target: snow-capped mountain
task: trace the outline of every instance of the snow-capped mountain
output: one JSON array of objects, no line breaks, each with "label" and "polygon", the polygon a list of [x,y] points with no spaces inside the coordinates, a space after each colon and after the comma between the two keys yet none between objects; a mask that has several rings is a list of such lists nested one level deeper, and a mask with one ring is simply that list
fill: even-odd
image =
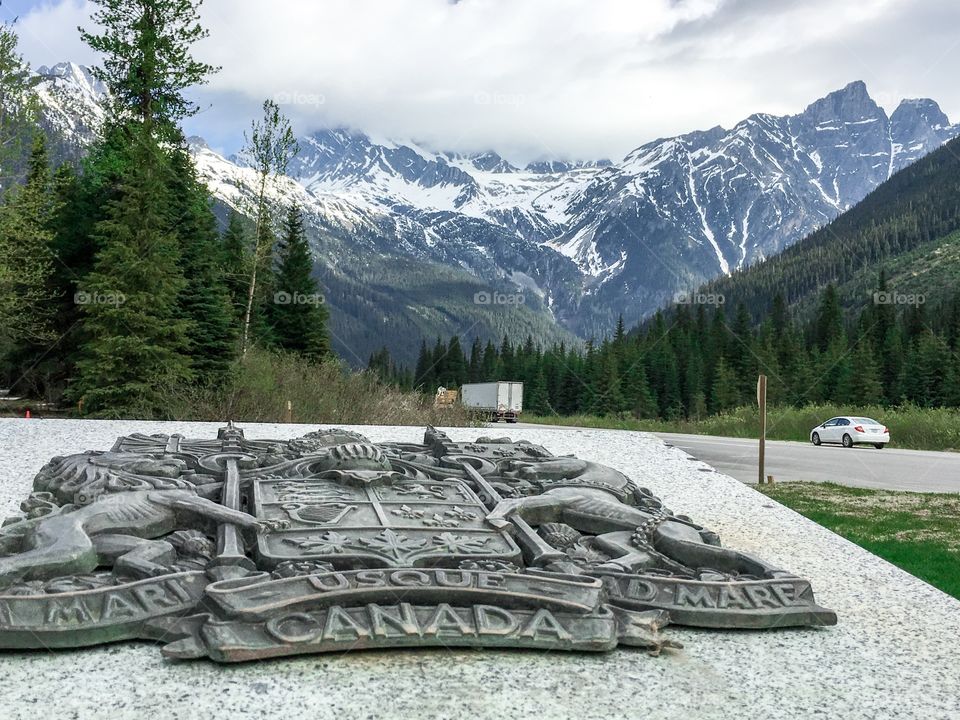
[{"label": "snow-capped mountain", "polygon": [[[729,129],[718,127],[645,143],[618,162],[547,159],[518,167],[494,152],[466,154],[427,148],[417,142],[380,139],[358,131],[327,128],[300,139],[301,150],[279,192],[303,205],[315,234],[317,255],[328,273],[344,272],[355,282],[396,294],[412,309],[425,301],[422,292],[415,300],[389,268],[411,260],[476,285],[519,288],[538,303],[536,312],[583,337],[607,332],[621,312],[629,323],[638,320],[681,292],[782,250],[853,205],[897,171],[960,133],[932,100],[904,100],[890,116],[871,99],[863,82],[854,82],[790,116],[753,115]],[[79,137],[92,99],[102,93],[84,69],[67,63],[48,71],[44,99],[51,117],[77,117],[77,124],[59,123]],[[198,142],[193,144],[197,164],[216,198],[241,208],[247,170],[234,158],[223,158]],[[442,286],[429,300],[434,310],[444,303]],[[343,270],[350,263],[370,263],[370,271]]]},{"label": "snow-capped mountain", "polygon": [[554,237],[563,229],[557,222],[564,196],[562,189],[587,180],[595,174],[597,168],[609,165],[609,161],[596,163],[546,162],[534,163],[521,170],[493,152],[471,155],[430,151],[413,142],[400,143],[374,139],[363,133],[336,129],[317,132],[301,140],[301,151],[289,170],[314,196],[336,195],[373,211],[419,215],[426,213],[454,213],[503,226],[523,240],[542,242]]},{"label": "snow-capped mountain", "polygon": [[107,91],[103,83],[95,79],[88,68],[69,62],[63,62],[52,67],[42,66],[36,71],[41,80],[35,88],[43,111],[41,121],[48,135],[54,142],[54,153],[57,157],[74,159],[92,142],[106,115],[103,103]]},{"label": "snow-capped mountain", "polygon": [[587,290],[601,305],[625,308],[632,304],[645,311],[685,285],[730,272],[784,249],[853,205],[898,170],[960,134],[960,125],[951,125],[933,100],[904,100],[890,117],[870,98],[863,82],[856,82],[811,104],[802,113],[791,116],[753,115],[731,129],[715,128],[649,143],[631,152],[622,162],[600,172],[570,196],[560,224],[565,230],[548,244],[576,261],[585,274]]},{"label": "snow-capped mountain", "polygon": [[341,130],[323,131],[306,138],[294,172],[314,195],[334,194],[366,208],[422,219],[436,213],[466,217],[500,226],[524,242],[555,250],[575,263],[582,278],[582,294],[573,310],[560,309],[570,327],[584,334],[597,330],[593,321],[620,313],[638,319],[680,290],[774,254],[848,209],[895,172],[960,133],[932,100],[904,100],[890,117],[870,97],[863,82],[855,82],[791,116],[753,115],[728,130],[719,127],[644,144],[615,164],[536,163],[519,170],[494,153],[466,156],[429,151],[413,143],[392,143]]}]

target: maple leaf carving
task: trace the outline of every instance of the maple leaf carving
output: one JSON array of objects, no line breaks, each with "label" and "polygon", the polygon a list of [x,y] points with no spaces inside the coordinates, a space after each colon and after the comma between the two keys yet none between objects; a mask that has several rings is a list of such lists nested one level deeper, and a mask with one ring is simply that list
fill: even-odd
[{"label": "maple leaf carving", "polygon": [[489,539],[485,537],[473,537],[461,535],[455,535],[449,532],[445,532],[433,537],[433,541],[439,548],[445,552],[453,554],[468,554],[472,553],[483,552],[487,550],[486,545]]},{"label": "maple leaf carving", "polygon": [[391,529],[387,528],[374,538],[360,538],[359,543],[395,559],[400,560],[411,555],[426,544],[426,540],[417,540],[398,533]]},{"label": "maple leaf carving", "polygon": [[283,542],[293,545],[302,550],[313,552],[318,552],[324,554],[333,554],[343,552],[345,547],[351,542],[351,538],[345,535],[333,531],[329,531],[321,536],[309,536],[306,540],[284,539]]}]

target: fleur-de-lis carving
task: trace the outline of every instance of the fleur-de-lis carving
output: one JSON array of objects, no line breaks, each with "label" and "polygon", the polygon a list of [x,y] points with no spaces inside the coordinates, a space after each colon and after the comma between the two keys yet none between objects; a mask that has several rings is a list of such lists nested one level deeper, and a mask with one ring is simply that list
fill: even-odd
[{"label": "fleur-de-lis carving", "polygon": [[396,508],[390,511],[392,514],[409,519],[417,519],[422,518],[423,514],[424,514],[422,510],[415,510],[407,505],[401,505],[400,508]]}]

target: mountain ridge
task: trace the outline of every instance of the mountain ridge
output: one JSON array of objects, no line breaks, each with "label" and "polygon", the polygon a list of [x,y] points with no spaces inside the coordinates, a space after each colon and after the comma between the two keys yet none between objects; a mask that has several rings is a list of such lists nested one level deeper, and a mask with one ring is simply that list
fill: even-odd
[{"label": "mountain ridge", "polygon": [[[609,333],[620,314],[633,324],[678,294],[778,253],[813,232],[856,203],[893,174],[960,133],[932,99],[905,100],[889,115],[871,98],[863,81],[856,81],[809,104],[801,113],[779,116],[756,112],[728,129],[719,126],[644,143],[618,161],[537,160],[518,168],[493,150],[471,154],[433,150],[412,142],[400,143],[341,128],[316,131],[301,138],[301,149],[276,199],[296,197],[307,215],[320,274],[346,272],[342,249],[350,248],[357,262],[384,265],[402,258],[448,269],[470,285],[522,292],[536,301],[526,309],[583,338]],[[68,62],[46,70],[44,103],[50,105],[50,123],[81,138],[96,115],[83,107],[96,95],[89,72]],[[218,200],[238,209],[244,205],[242,164],[192,142],[197,167]],[[74,126],[54,119],[72,115],[92,119]],[[427,300],[437,308],[451,298],[435,297]],[[408,358],[412,351],[405,345],[400,354]]]}]

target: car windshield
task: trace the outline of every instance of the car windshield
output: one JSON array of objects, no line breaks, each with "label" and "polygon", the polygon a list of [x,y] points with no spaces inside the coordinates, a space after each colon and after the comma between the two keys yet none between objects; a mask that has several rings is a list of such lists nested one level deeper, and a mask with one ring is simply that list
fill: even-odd
[{"label": "car windshield", "polygon": [[880,423],[870,418],[858,417],[860,418],[851,418],[856,424],[865,425],[880,425]]}]

